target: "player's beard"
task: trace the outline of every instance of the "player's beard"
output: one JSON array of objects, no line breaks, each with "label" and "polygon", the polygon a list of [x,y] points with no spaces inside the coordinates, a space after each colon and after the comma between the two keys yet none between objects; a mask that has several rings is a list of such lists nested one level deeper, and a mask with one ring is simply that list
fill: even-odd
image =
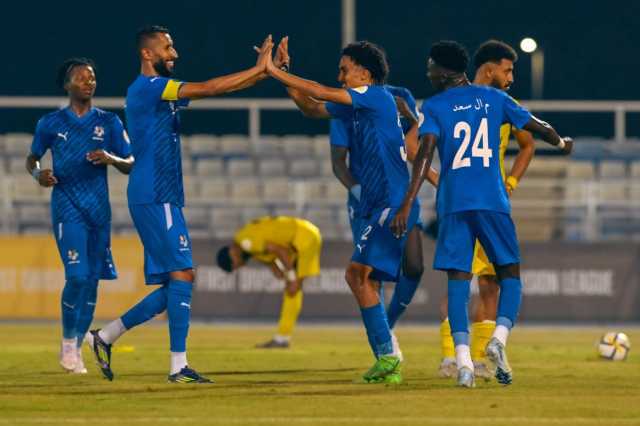
[{"label": "player's beard", "polygon": [[168,68],[165,61],[161,59],[154,63],[153,62],[153,67],[154,69],[160,76],[165,77],[170,77],[173,75],[173,71]]}]

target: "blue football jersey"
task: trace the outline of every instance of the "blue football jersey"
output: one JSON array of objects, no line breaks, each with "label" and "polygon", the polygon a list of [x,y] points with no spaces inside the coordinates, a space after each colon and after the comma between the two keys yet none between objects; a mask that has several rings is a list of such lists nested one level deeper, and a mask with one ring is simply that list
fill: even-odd
[{"label": "blue football jersey", "polygon": [[77,117],[68,107],[43,116],[38,122],[31,147],[31,153],[39,158],[43,156],[47,150],[51,151],[53,163],[53,173],[59,182],[53,187],[51,199],[51,211],[54,223],[63,222],[83,223],[93,226],[108,224],[111,219],[107,175],[107,166],[94,165],[86,159],[86,154],[91,151],[102,149],[121,157],[127,157],[131,154],[128,137],[118,116],[113,113],[94,108],[81,117]]},{"label": "blue football jersey", "polygon": [[425,101],[422,107],[422,114],[419,135],[432,134],[438,138],[437,147],[441,164],[439,184],[437,194],[437,210],[439,215],[471,210],[488,210],[506,213],[510,213],[510,205],[507,193],[502,179],[499,154],[500,140],[500,127],[505,123],[509,123],[518,128],[522,128],[531,118],[531,114],[502,91],[486,86],[468,85],[449,89]]},{"label": "blue football jersey", "polygon": [[[399,97],[403,99],[407,104],[409,108],[414,114],[417,119],[419,116],[419,111],[414,97],[411,92],[407,88],[389,85],[385,85],[385,88],[395,97]],[[403,132],[406,133],[410,129],[411,125],[410,121],[406,117],[400,116]]]},{"label": "blue football jersey", "polygon": [[[401,203],[408,185],[409,177],[406,162],[406,153],[403,134],[394,98],[384,86],[372,85],[348,90],[352,99],[352,137],[349,142],[350,155],[354,152],[352,159],[359,169],[359,183],[363,186],[359,207],[361,214],[366,216],[375,210],[388,207],[398,207]],[[334,118],[345,119],[348,109],[333,103],[327,103],[327,109]]]},{"label": "blue football jersey", "polygon": [[189,100],[178,100],[177,93],[181,83],[175,80],[163,77],[139,75],[127,90],[125,113],[131,141],[132,153],[135,159],[135,164],[130,175],[128,189],[128,204],[170,203],[180,207],[184,207],[184,197],[179,130],[179,108],[187,106]]}]

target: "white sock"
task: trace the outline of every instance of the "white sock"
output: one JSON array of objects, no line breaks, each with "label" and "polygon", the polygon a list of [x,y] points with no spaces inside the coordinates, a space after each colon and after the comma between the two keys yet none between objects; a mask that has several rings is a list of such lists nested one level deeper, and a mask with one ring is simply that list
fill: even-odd
[{"label": "white sock", "polygon": [[456,362],[458,369],[464,367],[468,367],[472,371],[474,370],[474,366],[471,358],[469,345],[461,344],[456,346],[455,345]]},{"label": "white sock", "polygon": [[181,371],[181,369],[188,365],[186,352],[171,352],[171,359],[170,374],[175,374]]},{"label": "white sock", "polygon": [[63,346],[72,346],[72,344],[75,348],[77,342],[76,338],[73,338],[69,339],[63,338],[62,341]]},{"label": "white sock", "polygon": [[501,342],[502,344],[506,346],[508,335],[509,337],[510,330],[506,327],[503,325],[497,325],[492,336]]},{"label": "white sock", "polygon": [[103,341],[108,344],[112,344],[123,334],[128,330],[125,327],[120,318],[118,318],[108,324],[100,330],[98,334]]},{"label": "white sock", "polygon": [[287,336],[276,334],[275,336],[274,334],[273,340],[278,343],[286,343],[290,342],[291,336]]}]

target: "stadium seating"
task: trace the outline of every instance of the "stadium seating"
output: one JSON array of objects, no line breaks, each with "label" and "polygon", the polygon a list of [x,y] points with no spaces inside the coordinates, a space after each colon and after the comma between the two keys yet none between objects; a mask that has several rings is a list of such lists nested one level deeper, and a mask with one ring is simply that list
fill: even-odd
[{"label": "stadium seating", "polygon": [[[187,201],[186,216],[193,234],[227,238],[243,223],[261,215],[272,214],[291,214],[308,218],[319,226],[326,238],[350,239],[350,231],[345,202],[347,191],[333,175],[328,135],[310,135],[264,136],[254,145],[246,135],[220,135],[196,134],[183,137],[182,152],[185,193]],[[513,196],[513,212],[521,240],[543,240],[562,238],[578,240],[596,237],[603,239],[640,238],[640,143],[617,144],[594,138],[586,138],[576,142],[576,156],[570,159],[544,156],[544,149],[539,149],[524,178]],[[0,164],[1,228],[6,232],[50,232],[49,206],[50,190],[39,187],[25,171],[25,159],[32,138],[30,134],[15,133],[0,136],[0,151],[4,157]],[[128,177],[112,170],[109,174],[114,233],[127,233],[135,231],[128,212],[126,190]],[[434,217],[435,189],[426,183],[418,194],[424,206],[421,213],[424,222]],[[51,160],[49,154],[42,159],[43,166],[50,167]],[[513,156],[506,158],[507,171],[512,166]]]}]

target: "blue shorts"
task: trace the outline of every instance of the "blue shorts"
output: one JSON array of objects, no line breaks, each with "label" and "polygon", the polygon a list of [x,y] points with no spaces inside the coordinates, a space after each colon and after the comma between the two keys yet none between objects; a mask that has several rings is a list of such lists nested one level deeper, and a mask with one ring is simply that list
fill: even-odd
[{"label": "blue shorts", "polygon": [[144,248],[144,261],[145,283],[150,284],[160,284],[168,282],[170,272],[193,268],[191,245],[186,223],[181,208],[169,203],[163,204],[151,204],[129,205],[130,214]]},{"label": "blue shorts", "polygon": [[59,253],[64,266],[66,279],[83,277],[98,280],[112,280],[117,278],[116,268],[112,258],[110,244],[110,224],[97,227],[82,223],[71,223],[59,222],[54,224],[54,234]]},{"label": "blue shorts", "polygon": [[419,208],[414,204],[409,216],[407,226],[407,232],[402,238],[395,238],[389,226],[398,208],[388,208],[374,212],[368,217],[362,218],[360,234],[355,242],[355,246],[351,261],[372,267],[373,271],[370,275],[371,279],[382,281],[392,281],[397,282],[400,272],[406,237],[415,225],[419,215]]},{"label": "blue shorts", "polygon": [[519,247],[514,224],[509,214],[485,210],[474,210],[449,214],[439,219],[438,237],[433,267],[439,270],[454,270],[472,272],[472,263],[476,239],[479,240],[489,259],[495,265],[503,265],[520,263]]}]

